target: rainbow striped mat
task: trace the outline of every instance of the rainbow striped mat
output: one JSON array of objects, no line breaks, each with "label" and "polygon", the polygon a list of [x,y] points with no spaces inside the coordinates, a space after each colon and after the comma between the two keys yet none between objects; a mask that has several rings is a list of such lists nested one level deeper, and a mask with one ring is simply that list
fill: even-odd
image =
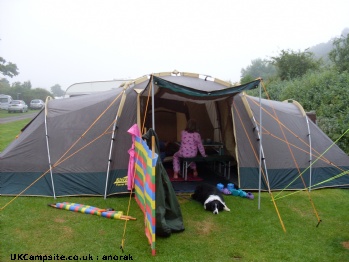
[{"label": "rainbow striped mat", "polygon": [[80,204],[68,202],[61,202],[63,203],[48,204],[48,206],[56,208],[61,209],[88,214],[100,216],[107,218],[117,219],[128,220],[135,220],[137,219],[130,216],[123,215],[123,211],[116,211],[112,209],[103,209],[91,206]]}]

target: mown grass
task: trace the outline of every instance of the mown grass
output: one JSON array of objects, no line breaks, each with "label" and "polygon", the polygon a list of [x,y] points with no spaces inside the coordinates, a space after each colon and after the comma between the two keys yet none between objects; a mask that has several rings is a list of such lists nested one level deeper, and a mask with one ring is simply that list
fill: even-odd
[{"label": "mown grass", "polygon": [[[8,111],[6,110],[0,110],[0,118],[12,117],[13,116],[21,115],[25,114],[23,115],[29,114],[35,112],[34,110],[30,110],[29,108],[28,112],[22,113],[8,113]],[[36,111],[37,113],[37,110]]]},{"label": "mown grass", "polygon": [[[278,211],[287,232],[283,231],[278,214],[269,194],[261,193],[261,209],[258,210],[257,197],[253,200],[230,196],[224,197],[232,212],[223,212],[217,215],[204,211],[202,205],[191,200],[189,195],[178,195],[184,221],[185,232],[173,234],[168,238],[156,238],[156,256],[151,256],[150,248],[144,233],[143,215],[134,200],[131,200],[130,215],[138,219],[126,223],[124,254],[120,249],[125,227],[124,220],[113,220],[100,217],[56,209],[48,206],[48,203],[68,201],[105,208],[109,207],[126,212],[128,208],[129,197],[121,196],[110,197],[105,200],[101,197],[66,197],[57,199],[41,197],[0,197],[0,262],[10,261],[14,254],[45,255],[74,255],[87,259],[90,254],[95,261],[102,261],[104,255],[131,255],[134,261],[332,261],[349,261],[349,190],[341,189],[324,189],[311,192],[310,197],[316,209],[312,208],[311,202],[306,191],[276,201]],[[1,125],[1,134],[5,130],[12,137],[27,123],[23,121]],[[5,148],[7,142],[0,140],[0,148]],[[322,220],[319,226],[317,216]]]},{"label": "mown grass", "polygon": [[[115,220],[47,207],[48,203],[67,201],[102,207],[109,207],[126,212],[130,197],[111,197],[105,200],[99,197],[75,197],[54,199],[38,197],[18,197],[0,212],[1,251],[1,261],[10,261],[11,254],[72,255],[85,256],[90,255],[101,260],[103,255],[131,255],[135,261],[325,261],[349,261],[349,249],[345,247],[349,242],[349,222],[348,218],[349,202],[349,191],[342,189],[324,189],[311,192],[311,198],[322,221],[317,228],[317,218],[310,204],[307,194],[303,192],[277,201],[277,206],[286,229],[285,233],[268,193],[261,193],[261,210],[258,210],[257,199],[251,200],[226,195],[226,202],[232,212],[223,212],[217,215],[204,211],[201,205],[191,200],[188,195],[178,195],[184,220],[185,232],[173,234],[168,238],[157,238],[156,243],[157,256],[152,257],[144,232],[142,213],[132,198],[129,216],[135,216],[137,220],[127,222],[125,239],[124,254],[120,249],[125,224],[124,220]],[[0,197],[0,207],[4,206],[11,201],[13,197]]]},{"label": "mown grass", "polygon": [[[20,130],[32,119],[23,119],[25,120],[21,120],[4,124],[0,124],[0,152],[4,150],[16,137],[16,136],[20,134]],[[1,109],[0,111],[1,113]]]}]

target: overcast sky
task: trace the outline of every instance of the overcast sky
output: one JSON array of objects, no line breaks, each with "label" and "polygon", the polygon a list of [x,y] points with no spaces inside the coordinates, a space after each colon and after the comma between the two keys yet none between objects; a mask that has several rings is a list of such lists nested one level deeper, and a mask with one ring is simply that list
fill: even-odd
[{"label": "overcast sky", "polygon": [[339,36],[344,28],[349,27],[349,0],[316,1],[298,0],[179,0],[175,1],[157,0],[0,0],[0,56],[16,64],[20,73],[17,77],[7,79],[11,82],[18,81],[22,82],[30,80],[33,88],[40,87],[48,89],[58,83],[64,90],[72,84],[80,82],[131,78],[135,78],[151,73],[175,70],[204,74],[234,82],[239,81],[241,69],[247,67],[253,59],[278,55],[282,49],[302,50]]}]

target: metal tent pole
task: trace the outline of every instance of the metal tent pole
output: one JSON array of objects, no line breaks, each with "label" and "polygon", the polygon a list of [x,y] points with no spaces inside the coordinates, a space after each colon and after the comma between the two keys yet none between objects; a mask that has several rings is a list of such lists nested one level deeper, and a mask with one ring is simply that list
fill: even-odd
[{"label": "metal tent pole", "polygon": [[52,167],[50,155],[49,139],[48,134],[47,120],[48,108],[48,102],[51,98],[52,97],[47,97],[45,103],[45,122],[45,130],[46,142],[48,157],[49,166],[50,170],[51,182],[53,193],[54,199],[56,199],[56,195],[55,190],[53,178]]},{"label": "metal tent pole", "polygon": [[112,155],[113,143],[115,139],[115,135],[117,127],[117,123],[118,119],[121,114],[124,104],[126,98],[126,94],[125,91],[127,87],[127,85],[126,85],[123,91],[117,114],[116,114],[114,122],[112,131],[112,135],[110,143],[110,147],[109,152],[107,170],[105,188],[104,199],[106,199],[107,193],[107,189],[109,177],[110,168],[110,164],[112,160]]},{"label": "metal tent pole", "polygon": [[305,115],[308,131],[309,148],[309,187],[308,187],[310,192],[311,191],[312,181],[312,150],[312,145],[311,134],[310,129],[309,120],[306,114]]},{"label": "metal tent pole", "polygon": [[[262,127],[262,122],[260,122],[260,130],[259,128],[256,121],[252,111],[250,107],[246,97],[243,94],[242,99],[242,100],[244,104],[250,118],[252,122],[254,127],[253,130],[257,132],[257,140],[259,143],[259,187],[258,192],[259,190],[258,205],[258,209],[260,209],[260,203],[262,172],[262,168],[264,167],[266,179],[266,184],[267,182],[269,193],[270,191],[268,175],[268,172],[265,158],[262,141],[262,131],[261,133]],[[260,113],[260,119],[258,120],[262,121],[262,110],[261,97],[260,100],[260,107],[259,105]],[[262,165],[263,162],[263,167]]]},{"label": "metal tent pole", "polygon": [[[266,181],[269,186],[269,181],[268,174],[265,157],[263,147],[262,140],[262,136],[261,132],[258,127],[255,119],[253,115],[252,120],[253,121],[255,126],[255,130],[257,131],[257,136],[260,143],[259,142],[260,147],[260,151],[259,172],[259,192],[258,205],[258,209],[260,209],[260,204],[261,186],[261,179],[262,165],[262,161],[265,170],[266,180]],[[270,188],[268,185],[269,191],[270,193]]]},{"label": "metal tent pole", "polygon": [[[261,172],[262,164],[261,166],[262,152],[262,133],[260,133],[259,136],[259,183],[258,200],[258,209],[260,209],[261,201]],[[259,104],[260,116],[260,120],[259,118],[261,130],[262,130],[262,117],[261,100],[261,81],[259,84]],[[256,124],[256,128],[258,128],[257,126]]]},{"label": "metal tent pole", "polygon": [[155,111],[154,98],[154,79],[152,75],[151,87],[152,91],[152,127],[155,132],[155,113],[154,109]]}]

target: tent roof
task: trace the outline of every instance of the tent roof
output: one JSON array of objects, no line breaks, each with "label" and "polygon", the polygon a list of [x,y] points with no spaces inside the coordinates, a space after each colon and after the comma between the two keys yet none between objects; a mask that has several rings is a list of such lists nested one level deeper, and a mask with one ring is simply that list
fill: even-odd
[{"label": "tent roof", "polygon": [[258,86],[261,80],[259,79],[242,85],[234,86],[227,82],[207,76],[189,73],[179,73],[175,74],[171,73],[165,74],[154,74],[144,80],[134,86],[135,89],[143,89],[142,94],[143,96],[147,96],[151,89],[153,79],[154,86],[154,90],[156,97],[168,99],[187,101],[204,102],[210,100],[219,100],[231,97],[243,91],[254,89]]}]

